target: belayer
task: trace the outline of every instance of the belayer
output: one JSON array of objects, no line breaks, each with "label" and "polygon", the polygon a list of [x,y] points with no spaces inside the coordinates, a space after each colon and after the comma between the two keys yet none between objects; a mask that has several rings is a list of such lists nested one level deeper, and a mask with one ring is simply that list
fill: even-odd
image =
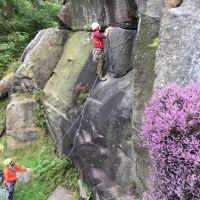
[{"label": "belayer", "polygon": [[101,27],[99,23],[95,22],[92,24],[93,36],[93,41],[94,45],[93,54],[93,60],[96,64],[97,62],[97,72],[96,72],[99,77],[100,80],[104,81],[107,79],[103,77],[103,73],[104,59],[104,44],[103,39],[106,39],[107,35],[108,37],[109,29],[112,27],[107,28],[104,33],[101,33]]},{"label": "belayer", "polygon": [[15,184],[18,178],[16,174],[16,171],[20,171],[23,172],[27,171],[27,168],[24,168],[16,164],[15,164],[14,160],[13,160],[9,158],[9,159],[4,160],[3,164],[4,164],[5,167],[4,172],[4,180],[5,186],[8,191],[8,194],[6,200],[13,200],[14,198],[14,194]]}]

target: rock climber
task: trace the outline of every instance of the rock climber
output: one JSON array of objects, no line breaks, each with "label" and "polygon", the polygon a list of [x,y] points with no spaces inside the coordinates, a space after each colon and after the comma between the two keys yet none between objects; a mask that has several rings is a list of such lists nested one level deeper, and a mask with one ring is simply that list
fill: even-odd
[{"label": "rock climber", "polygon": [[16,164],[15,163],[13,159],[7,158],[9,159],[4,160],[3,165],[5,166],[4,173],[4,180],[5,186],[8,191],[8,194],[6,200],[13,200],[14,198],[14,193],[15,185],[16,181],[18,178],[16,174],[16,171],[19,171],[24,172],[28,170],[27,168],[24,168]]},{"label": "rock climber", "polygon": [[96,64],[97,62],[97,72],[96,72],[99,77],[100,80],[104,81],[107,79],[103,77],[103,73],[104,59],[104,44],[103,39],[107,39],[106,38],[108,35],[109,31],[111,27],[107,28],[104,33],[101,33],[101,27],[99,23],[95,22],[92,24],[93,36],[93,41],[94,45],[93,54],[93,60]]}]

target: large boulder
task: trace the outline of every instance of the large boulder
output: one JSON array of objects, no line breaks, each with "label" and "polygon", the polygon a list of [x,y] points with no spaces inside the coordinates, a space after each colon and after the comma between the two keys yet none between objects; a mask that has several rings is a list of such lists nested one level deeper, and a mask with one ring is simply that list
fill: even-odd
[{"label": "large boulder", "polygon": [[132,101],[133,101],[132,94],[132,72],[129,73],[119,78],[114,78],[110,75],[106,75],[107,81],[98,83],[98,84],[92,92],[90,97],[87,101],[82,114],[78,128],[78,130],[75,130],[76,134],[71,147],[71,151],[66,151],[65,155],[71,155],[84,181],[92,187],[94,199],[116,199],[125,193],[132,192],[140,194],[144,191],[146,187],[140,176],[138,174],[138,159],[143,153],[141,148],[141,153],[136,153],[133,145],[129,143],[131,139],[133,132],[131,125]]},{"label": "large boulder", "polygon": [[61,186],[58,186],[51,196],[47,199],[50,200],[72,200],[73,198],[73,193],[69,191],[65,188]]},{"label": "large boulder", "polygon": [[131,61],[130,57],[132,52],[133,42],[135,38],[136,34],[136,31],[121,29],[123,28],[112,28],[109,32],[108,38],[106,44],[106,49],[105,47],[106,53],[106,64],[109,72],[113,73],[115,77],[119,77],[119,76],[123,75],[132,69]]},{"label": "large boulder", "polygon": [[8,95],[9,90],[11,89],[11,85],[13,76],[13,73],[11,73],[7,75],[0,81],[0,98],[4,98],[7,94]]},{"label": "large boulder", "polygon": [[22,63],[29,54],[32,50],[38,43],[44,34],[45,34],[46,30],[44,29],[45,30],[40,30],[33,40],[31,41],[23,52],[21,58]]},{"label": "large boulder", "polygon": [[13,97],[10,103],[7,108],[6,113],[6,129],[7,141],[8,149],[14,149],[30,145],[38,141],[40,132],[40,129],[35,125],[36,113],[36,100],[30,97]]},{"label": "large boulder", "polygon": [[137,23],[137,6],[134,0],[126,0],[128,1],[120,0],[107,1],[101,0],[74,0],[65,4],[59,15],[59,18],[61,22],[61,25],[67,27],[80,30],[91,29],[91,25],[94,21],[98,21],[103,24],[108,26],[109,25],[114,26],[116,25],[124,28],[127,27],[134,27]]},{"label": "large boulder", "polygon": [[171,9],[166,13],[162,19],[160,32],[159,39],[159,45],[157,50],[155,72],[156,70],[156,77],[154,85],[154,89],[156,90],[168,84],[176,82],[183,85],[187,84],[191,81],[200,81],[200,30],[199,32],[200,22],[199,16],[200,12],[200,6],[199,1],[195,0],[188,1],[184,1],[180,7]]},{"label": "large boulder", "polygon": [[132,139],[136,152],[140,153],[141,156],[138,159],[138,174],[140,175],[141,179],[149,189],[150,184],[149,182],[150,170],[150,166],[147,152],[143,150],[141,142],[137,136],[140,129],[141,123],[141,117],[143,113],[145,104],[147,103],[150,98],[152,94],[153,87],[154,81],[156,76],[154,71],[156,55],[156,45],[155,47],[152,45],[158,37],[160,24],[160,18],[153,18],[142,14],[140,21],[139,31],[138,31],[136,40],[132,56],[133,64],[133,104],[132,117],[133,135]]},{"label": "large boulder", "polygon": [[20,91],[25,91],[34,89],[43,88],[50,77],[62,54],[63,49],[65,42],[67,38],[67,32],[64,30],[50,28],[38,33],[38,37],[37,35],[34,42],[33,40],[24,53],[22,60],[24,60],[22,64],[16,72],[13,79],[13,86],[15,91],[22,90]]},{"label": "large boulder", "polygon": [[[47,122],[48,130],[50,131],[54,138],[56,138],[60,141],[63,136],[62,131],[63,127],[61,123],[63,119],[68,129],[73,122],[74,118],[77,114],[78,111],[74,110],[68,111],[73,106],[74,88],[78,77],[87,61],[90,54],[92,48],[91,33],[83,32],[77,32],[75,33],[71,33],[69,38],[64,48],[63,53],[54,71],[52,76],[47,83],[44,89],[45,98],[44,98],[45,112],[47,116]],[[62,155],[62,148],[64,141],[61,141],[58,146],[60,155]],[[82,80],[86,79],[84,74]],[[64,145],[67,146],[67,144]]]}]

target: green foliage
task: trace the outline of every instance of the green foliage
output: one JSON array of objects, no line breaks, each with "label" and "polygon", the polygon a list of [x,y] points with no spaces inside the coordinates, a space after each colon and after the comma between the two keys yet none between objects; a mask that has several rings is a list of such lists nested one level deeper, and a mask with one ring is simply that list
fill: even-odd
[{"label": "green foliage", "polygon": [[87,86],[82,86],[78,84],[77,84],[74,91],[73,101],[74,105],[80,106],[83,105],[89,96],[90,95],[89,90]]},{"label": "green foliage", "polygon": [[42,89],[36,89],[38,90],[33,90],[33,95],[35,98],[37,103],[36,108],[36,116],[35,123],[38,127],[42,127],[41,128],[46,126],[45,118],[44,107],[42,102],[43,100],[43,96],[44,94]]},{"label": "green foliage", "polygon": [[[92,192],[90,188],[85,184],[82,182],[83,188],[86,193],[86,197],[87,195],[86,200],[91,200],[92,196]],[[77,190],[73,196],[72,200],[80,200],[80,195],[78,191]]]},{"label": "green foliage", "polygon": [[61,185],[66,187],[71,190],[76,190],[77,188],[77,183],[78,175],[74,169],[73,168],[72,164],[69,160],[65,160],[55,159],[54,160],[40,159],[37,167],[36,167],[34,171],[36,175],[35,178],[40,181],[43,182],[51,182],[51,184],[49,188],[50,191],[53,191],[56,187],[57,185]]},{"label": "green foliage", "polygon": [[57,1],[29,0],[0,0],[0,78],[5,74],[8,68],[14,69],[18,67],[20,63],[19,58],[23,50],[26,46],[29,41],[34,37],[39,30],[44,29],[50,27],[55,27],[57,24],[56,20],[56,16],[58,12],[62,5]]},{"label": "green foliage", "polygon": [[86,200],[90,200],[92,197],[92,191],[91,190],[87,185],[83,183],[84,191],[85,189],[87,197]]}]

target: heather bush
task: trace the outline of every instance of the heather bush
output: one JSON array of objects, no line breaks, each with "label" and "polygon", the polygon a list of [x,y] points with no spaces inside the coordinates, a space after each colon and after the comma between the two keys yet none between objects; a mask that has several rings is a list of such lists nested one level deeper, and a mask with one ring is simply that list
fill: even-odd
[{"label": "heather bush", "polygon": [[142,199],[149,200],[200,200],[200,84],[196,83],[193,83],[185,87],[176,85],[172,85],[168,86],[158,93],[159,94],[154,95],[146,107],[144,112],[142,126],[141,136],[144,141],[144,145],[148,148],[152,165],[152,178],[153,186],[151,195],[153,197],[147,196]]}]

